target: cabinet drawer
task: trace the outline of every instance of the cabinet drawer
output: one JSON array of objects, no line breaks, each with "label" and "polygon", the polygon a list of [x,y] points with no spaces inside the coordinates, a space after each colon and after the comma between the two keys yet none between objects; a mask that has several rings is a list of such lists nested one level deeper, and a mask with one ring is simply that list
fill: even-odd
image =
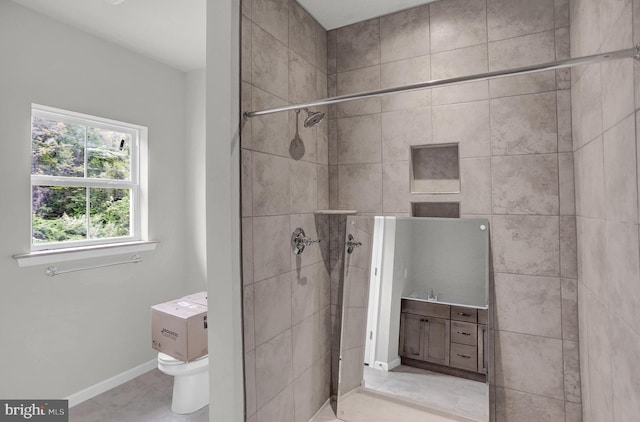
[{"label": "cabinet drawer", "polygon": [[452,306],[451,309],[451,319],[454,320],[468,322],[472,322],[477,323],[477,309],[464,307]]},{"label": "cabinet drawer", "polygon": [[401,312],[407,312],[413,314],[435,317],[438,318],[449,319],[450,309],[450,305],[444,305],[425,302],[414,300],[402,299],[401,306]]},{"label": "cabinet drawer", "polygon": [[478,334],[477,325],[473,323],[464,322],[456,321],[451,321],[451,342],[473,346],[476,346],[478,341]]},{"label": "cabinet drawer", "polygon": [[470,371],[477,372],[477,347],[453,343],[452,342],[450,349],[450,366]]}]

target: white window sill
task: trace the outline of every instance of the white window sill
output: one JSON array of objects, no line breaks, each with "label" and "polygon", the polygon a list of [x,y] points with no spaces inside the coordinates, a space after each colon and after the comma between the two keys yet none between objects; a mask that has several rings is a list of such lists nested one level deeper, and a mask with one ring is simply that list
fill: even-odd
[{"label": "white window sill", "polygon": [[24,267],[62,262],[92,258],[133,253],[154,250],[159,242],[155,241],[137,241],[132,242],[71,248],[60,250],[48,250],[38,251],[22,254],[12,255],[19,267]]}]

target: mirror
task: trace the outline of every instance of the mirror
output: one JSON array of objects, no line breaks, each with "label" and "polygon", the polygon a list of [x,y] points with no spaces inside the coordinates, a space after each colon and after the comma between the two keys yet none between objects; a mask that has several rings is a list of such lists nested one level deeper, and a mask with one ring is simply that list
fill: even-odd
[{"label": "mirror", "polygon": [[[343,293],[337,416],[346,422],[356,420],[349,407],[349,398],[359,392],[405,402],[434,414],[449,415],[467,420],[489,421],[489,388],[487,382],[489,283],[489,222],[485,219],[390,217],[370,217],[350,216],[347,220]],[[359,245],[349,249],[349,242]]]}]

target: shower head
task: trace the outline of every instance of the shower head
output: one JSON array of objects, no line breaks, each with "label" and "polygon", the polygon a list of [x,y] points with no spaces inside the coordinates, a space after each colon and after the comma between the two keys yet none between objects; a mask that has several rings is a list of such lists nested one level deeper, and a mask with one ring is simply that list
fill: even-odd
[{"label": "shower head", "polygon": [[323,119],[325,115],[325,113],[321,112],[313,112],[306,108],[304,108],[304,110],[307,114],[307,116],[304,121],[304,126],[308,128],[315,126],[320,123]]}]

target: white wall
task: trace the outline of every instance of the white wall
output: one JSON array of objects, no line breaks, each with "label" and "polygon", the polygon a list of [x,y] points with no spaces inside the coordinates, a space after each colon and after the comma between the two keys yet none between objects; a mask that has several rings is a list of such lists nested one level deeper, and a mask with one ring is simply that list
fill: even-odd
[{"label": "white wall", "polygon": [[187,232],[186,241],[187,256],[185,261],[186,265],[187,282],[186,287],[188,291],[193,292],[206,290],[206,205],[205,184],[206,172],[205,151],[206,135],[205,131],[206,73],[206,69],[202,69],[189,72],[186,76],[186,86],[185,117],[186,128],[185,149],[185,177],[186,181],[185,190],[185,220]]},{"label": "white wall", "polygon": [[[150,345],[149,306],[185,294],[185,268],[184,117],[185,80],[184,74],[46,18],[6,0],[0,0],[0,233],[0,357],[1,367],[0,398],[64,397],[152,359],[156,356]],[[18,268],[11,255],[29,251],[30,223],[30,107],[32,102],[147,126],[149,130],[149,231],[150,238],[161,242],[156,251],[142,253],[143,263],[75,273],[49,278],[43,274],[44,266]],[[113,261],[105,258],[60,264],[65,268]]]},{"label": "white wall", "polygon": [[239,422],[244,420],[243,349],[242,340],[242,316],[240,258],[240,187],[239,102],[239,29],[240,0],[218,0],[207,4],[206,135],[206,227],[208,302],[210,380],[210,398],[209,421]]}]

